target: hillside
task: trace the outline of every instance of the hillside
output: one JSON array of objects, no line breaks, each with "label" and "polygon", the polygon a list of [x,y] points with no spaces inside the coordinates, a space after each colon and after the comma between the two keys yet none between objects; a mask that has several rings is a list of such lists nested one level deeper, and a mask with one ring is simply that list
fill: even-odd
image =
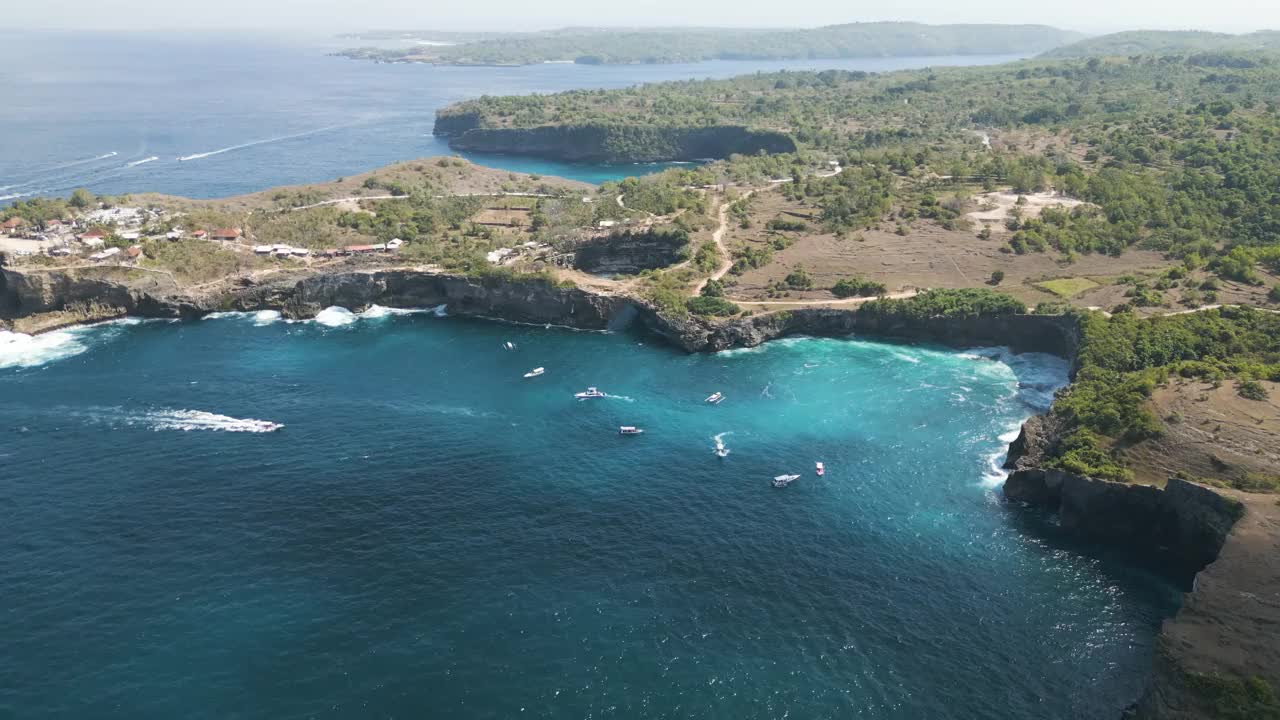
[{"label": "hillside", "polygon": [[1271,51],[1280,50],[1280,31],[1260,31],[1244,34],[1232,34],[1201,31],[1164,31],[1142,30],[1115,33],[1086,39],[1049,50],[1042,57],[1066,58],[1087,57],[1114,57],[1147,54],[1182,54],[1193,53]]},{"label": "hillside", "polygon": [[517,65],[550,62],[571,62],[589,64],[646,64],[695,62],[711,60],[755,60],[995,54],[1035,54],[1081,38],[1080,34],[1037,25],[928,25],[913,23],[856,23],[807,29],[773,30],[710,28],[593,29],[577,28],[546,32],[508,35],[449,45],[421,45],[406,49],[357,48],[339,53],[347,57],[385,61],[403,61],[466,65]]}]

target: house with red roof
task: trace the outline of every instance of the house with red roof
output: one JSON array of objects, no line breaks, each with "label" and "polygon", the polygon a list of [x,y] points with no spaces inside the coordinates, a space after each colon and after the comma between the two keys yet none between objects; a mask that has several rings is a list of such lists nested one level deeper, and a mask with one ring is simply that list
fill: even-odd
[{"label": "house with red roof", "polygon": [[25,222],[21,217],[13,217],[0,224],[0,230],[3,230],[7,234],[13,235]]},{"label": "house with red roof", "polygon": [[211,235],[213,240],[226,241],[233,241],[239,239],[242,233],[239,228],[220,228],[214,230]]}]

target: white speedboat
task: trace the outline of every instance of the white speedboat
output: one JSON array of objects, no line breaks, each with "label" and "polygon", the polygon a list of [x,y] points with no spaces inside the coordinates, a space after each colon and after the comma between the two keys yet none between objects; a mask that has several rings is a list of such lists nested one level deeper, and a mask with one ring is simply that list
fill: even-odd
[{"label": "white speedboat", "polygon": [[541,367],[537,367],[526,373],[522,376],[526,378],[531,378],[539,376],[545,373],[545,368]]},{"label": "white speedboat", "polygon": [[775,477],[772,481],[773,486],[779,488],[785,487],[800,477],[798,474],[783,474]]},{"label": "white speedboat", "polygon": [[575,393],[574,397],[580,399],[603,398],[608,396],[594,387],[589,387],[586,391]]},{"label": "white speedboat", "polygon": [[715,393],[707,397],[704,402],[711,404],[719,404],[724,398],[723,393],[719,392],[715,392]]},{"label": "white speedboat", "polygon": [[815,463],[815,469],[816,475],[822,477],[825,473],[825,468],[823,462],[819,461]]},{"label": "white speedboat", "polygon": [[621,426],[619,429],[619,435],[635,435],[642,434],[645,430],[634,426]]},{"label": "white speedboat", "polygon": [[718,457],[722,458],[726,457],[730,452],[728,448],[724,447],[719,447],[714,450],[714,454]]},{"label": "white speedboat", "polygon": [[509,341],[503,342],[503,347],[507,350],[514,350],[516,346],[515,344]]}]

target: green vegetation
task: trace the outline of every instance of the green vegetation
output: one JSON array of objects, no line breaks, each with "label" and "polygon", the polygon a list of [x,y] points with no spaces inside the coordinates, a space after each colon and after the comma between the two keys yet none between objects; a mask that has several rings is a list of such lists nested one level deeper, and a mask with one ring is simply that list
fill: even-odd
[{"label": "green vegetation", "polygon": [[[1038,217],[1016,215],[1010,220],[1009,253],[1055,252],[1069,262],[1080,254],[1120,255],[1132,247],[1149,249],[1249,284],[1263,280],[1260,270],[1280,271],[1280,116],[1280,62],[1270,55],[1250,56],[1240,62],[1171,55],[1098,60],[1036,60],[993,67],[943,68],[876,74],[846,71],[764,73],[725,80],[672,82],[607,91],[578,91],[541,96],[480,98],[443,110],[440,118],[469,117],[484,128],[529,128],[570,123],[580,128],[626,125],[650,128],[735,126],[786,133],[798,143],[798,152],[759,157],[736,156],[702,173],[744,183],[790,177],[780,193],[816,207],[820,222],[839,236],[890,223],[908,235],[916,222],[929,221],[950,229],[964,227],[964,202],[974,183],[989,188],[1007,186],[1024,193],[1054,188],[1087,203],[1069,210],[1048,208]],[[984,147],[973,130],[977,126],[1023,140]],[[821,178],[816,169],[837,158],[844,172]],[[758,266],[758,259],[743,254],[741,268]],[[1155,300],[1147,293],[1134,304]]]},{"label": "green vegetation", "polygon": [[922,321],[935,318],[960,319],[964,318],[991,317],[1026,314],[1026,308],[1020,301],[1005,294],[985,289],[937,289],[926,291],[907,299],[897,300],[883,298],[869,301],[860,308],[858,312],[917,321]]},{"label": "green vegetation", "polygon": [[1039,288],[1063,298],[1069,298],[1093,288],[1098,287],[1098,283],[1086,278],[1062,278],[1035,283],[1035,287]]},{"label": "green vegetation", "polygon": [[214,243],[196,240],[185,240],[174,242],[159,240],[145,243],[143,247],[145,258],[142,262],[143,267],[171,272],[180,282],[187,284],[207,283],[250,271],[264,262],[250,253],[237,253]]},{"label": "green vegetation", "polygon": [[796,290],[804,290],[811,289],[814,285],[813,279],[803,267],[799,267],[787,275],[783,281],[788,288]]},{"label": "green vegetation", "polygon": [[1242,397],[1251,400],[1260,401],[1264,401],[1268,399],[1268,393],[1265,387],[1259,382],[1251,378],[1247,378],[1237,382],[1237,393]]},{"label": "green vegetation", "polygon": [[709,316],[733,316],[741,312],[741,307],[721,297],[703,295],[690,298],[686,301],[686,306],[689,312],[696,315]]},{"label": "green vegetation", "polygon": [[[1201,31],[1125,31],[1087,39],[1048,51],[1043,57],[1071,58],[1095,56],[1125,57],[1146,54],[1194,54],[1204,62],[1220,57],[1219,53],[1235,53],[1266,50],[1280,50],[1280,32],[1262,31],[1238,35]],[[1237,66],[1242,60],[1233,60],[1222,63],[1228,67]]]},{"label": "green vegetation", "polygon": [[1154,389],[1174,375],[1220,382],[1229,376],[1242,378],[1241,387],[1250,387],[1252,379],[1280,380],[1280,316],[1248,308],[1225,307],[1196,313],[1141,319],[1128,312],[1107,317],[1094,313],[1079,315],[1082,331],[1076,381],[1056,399],[1052,414],[1061,421],[1066,432],[1049,465],[1087,476],[1126,481],[1132,476],[1116,448],[1159,435],[1164,427],[1147,406]]},{"label": "green vegetation", "polygon": [[831,287],[831,293],[839,298],[880,296],[886,293],[886,286],[882,283],[860,278],[846,278],[838,281]]},{"label": "green vegetation", "polygon": [[573,28],[548,32],[509,34],[450,45],[422,46],[409,49],[383,50],[364,47],[339,53],[347,57],[388,61],[411,60],[468,65],[510,65],[568,61],[584,64],[642,64],[695,62],[709,60],[754,60],[981,54],[1037,53],[1080,38],[1079,34],[1036,25],[926,25],[914,23],[878,22],[848,24],[796,30],[768,30],[709,28],[599,29]]},{"label": "green vegetation", "polygon": [[1266,680],[1258,676],[1243,678],[1213,674],[1185,673],[1186,685],[1207,705],[1211,716],[1217,720],[1280,720],[1280,700],[1275,691]]}]

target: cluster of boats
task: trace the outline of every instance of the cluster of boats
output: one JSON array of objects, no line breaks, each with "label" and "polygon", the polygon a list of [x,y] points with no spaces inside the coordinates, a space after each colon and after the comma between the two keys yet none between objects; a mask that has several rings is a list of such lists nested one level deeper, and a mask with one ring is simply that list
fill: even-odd
[{"label": "cluster of boats", "polygon": [[[583,391],[575,393],[574,397],[579,400],[605,398],[609,396],[596,387],[592,386]],[[799,478],[800,474],[783,474],[773,478],[772,485],[778,488],[786,487]],[[635,426],[625,425],[619,427],[619,435],[627,436],[644,434],[644,429]],[[727,457],[730,451],[723,443],[721,436],[717,436],[714,454],[720,458]],[[717,391],[704,399],[704,403],[712,405],[719,405],[725,398],[724,393]],[[523,378],[535,378],[545,374],[545,367],[536,367],[525,373]],[[815,462],[815,474],[820,477],[824,475],[825,471],[823,462]],[[503,347],[508,350],[514,350],[516,346],[510,342],[504,342]]]}]

